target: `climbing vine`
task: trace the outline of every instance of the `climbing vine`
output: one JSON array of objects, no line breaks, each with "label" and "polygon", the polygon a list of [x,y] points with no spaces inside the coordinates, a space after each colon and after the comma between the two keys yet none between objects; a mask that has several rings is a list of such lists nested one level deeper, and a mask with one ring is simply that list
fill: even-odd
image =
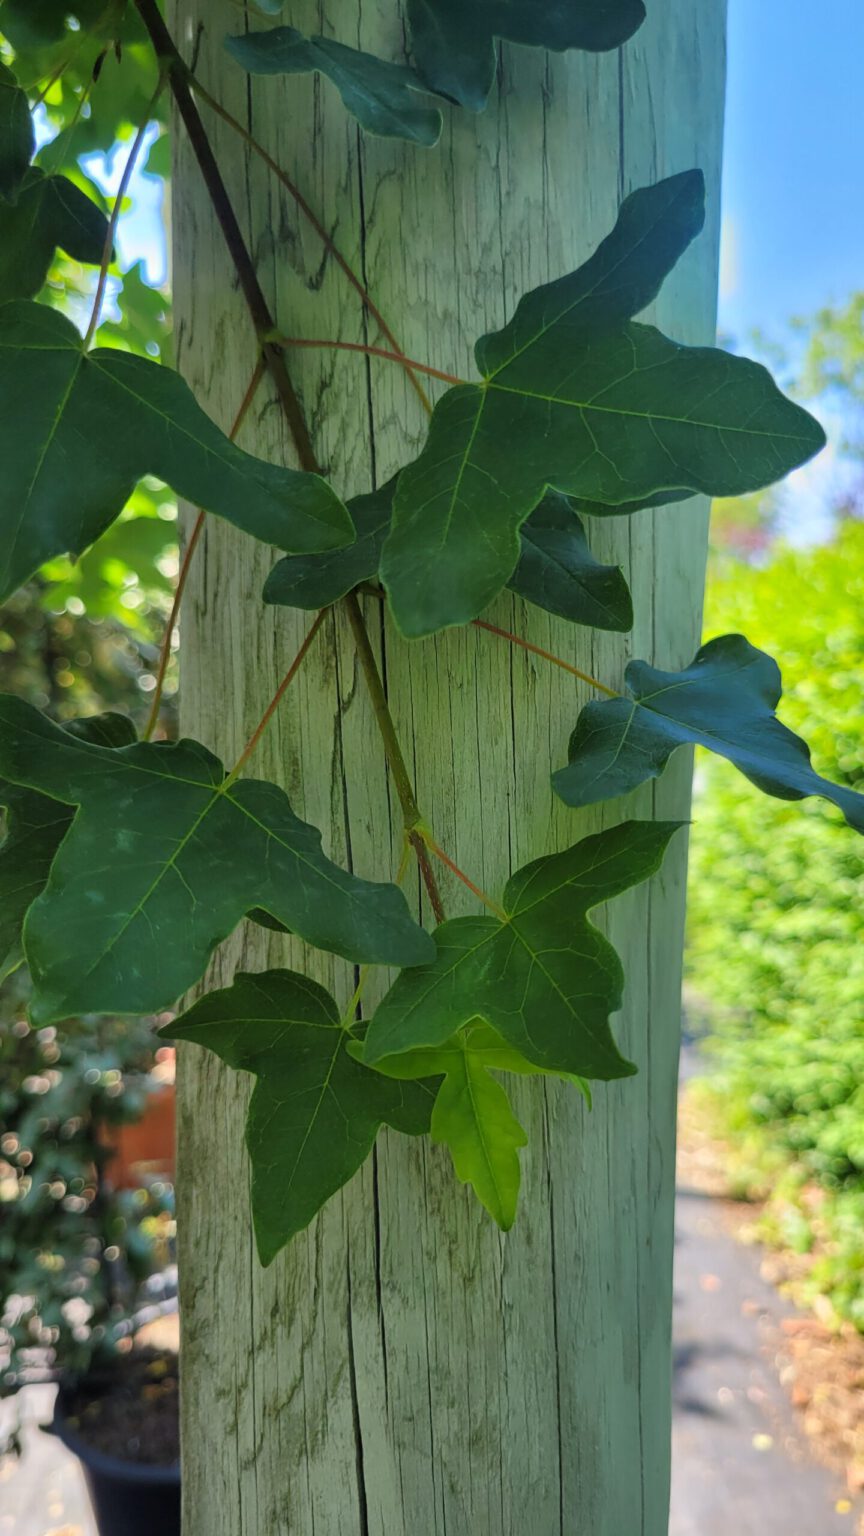
[{"label": "climbing vine", "polygon": [[[455,1168],[503,1229],[515,1220],[523,1134],[501,1075],[560,1075],[590,1100],[590,1083],[631,1075],[609,1026],[625,987],[620,959],[589,913],[657,871],[678,824],[626,821],[517,869],[503,892],[488,894],[452,862],[418,804],[357,594],[385,603],[406,643],[461,624],[531,650],[584,679],[599,695],[574,721],[567,763],[552,763],[554,792],[574,808],[616,798],[662,772],[677,746],[695,742],[728,758],[765,793],[789,800],[820,794],[864,832],[864,798],[816,775],[806,745],[776,718],[781,683],[776,663],[737,634],[710,642],[677,674],[630,662],[625,694],[481,618],[503,588],[573,624],[626,633],[634,612],[624,574],[591,555],[590,525],[694,495],[742,495],[783,477],[823,447],[823,430],[755,363],[717,349],[687,347],[638,319],[704,224],[704,181],[696,168],[632,192],[613,228],[584,266],[524,295],[505,327],[476,341],[476,378],[465,379],[404,355],[395,334],[292,180],[199,80],[171,37],[156,0],[3,0],[0,23],[8,48],[0,75],[0,600],[5,601],[50,558],[83,553],[122,513],[141,478],[152,474],[202,510],[188,541],[143,740],[116,715],[57,725],[20,697],[0,697],[0,769],[8,832],[0,853],[0,949],[5,972],[25,959],[32,977],[32,1020],[42,1026],[76,1014],[151,1012],[170,1007],[202,978],[214,949],[248,915],[358,966],[394,966],[400,973],[371,1018],[362,1012],[362,981],[346,1013],[318,983],[289,970],[237,975],[229,988],[205,994],[167,1029],[256,1078],[247,1127],[257,1248],[266,1265],[365,1161],[381,1125],[447,1145]],[[247,307],[259,356],[231,435],[221,433],[171,366],[96,343],[122,200],[157,102],[169,91],[195,155]],[[225,41],[238,67],[255,74],[321,73],[365,131],[411,140],[418,155],[434,152],[444,113],[481,110],[494,86],[498,40],[555,50],[619,48],[643,23],[642,0],[408,0],[410,67],[278,24],[280,0],[259,0],[261,27]],[[437,926],[430,934],[414,920],[398,883],[362,881],[324,856],[319,831],[298,818],[282,788],[253,777],[258,742],[333,604],[344,606],[404,818],[404,865],[416,859]],[[205,515],[218,516],[281,552],[260,601],[310,611],[306,640],[237,763],[226,767],[203,742],[154,742],[170,638]],[[207,134],[207,112],[231,124],[295,199],[380,333],[376,345],[294,339],[277,331]],[[388,482],[346,502],[322,473],[290,369],[295,347],[343,347],[404,370],[431,415],[423,451]],[[85,92],[98,92],[106,61],[147,45],[154,76],[111,215],[35,152],[34,112],[83,48],[92,60]],[[233,441],[266,373],[274,385],[300,468],[271,465],[240,450]],[[38,296],[57,247],[98,271],[89,319],[82,327]],[[455,872],[477,899],[477,915],[448,919],[435,877],[439,863]],[[448,385],[432,409],[424,380]]]}]

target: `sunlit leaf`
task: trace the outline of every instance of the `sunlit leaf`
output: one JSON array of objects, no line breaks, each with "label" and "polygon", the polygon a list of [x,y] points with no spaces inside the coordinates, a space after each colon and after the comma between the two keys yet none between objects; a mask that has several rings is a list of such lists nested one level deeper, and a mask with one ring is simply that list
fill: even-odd
[{"label": "sunlit leaf", "polygon": [[[54,856],[71,824],[74,812],[69,806],[31,789],[0,781],[0,804],[6,807],[6,836],[0,847],[0,981],[23,960],[22,929],[27,909],[44,888]],[[107,714],[69,722],[64,729],[82,740],[110,748],[126,745],[135,740],[135,730],[130,720],[118,714]]]},{"label": "sunlit leaf", "polygon": [[404,138],[429,147],[437,142],[441,129],[441,113],[421,98],[428,95],[428,86],[407,66],[389,62],[321,36],[308,38],[291,26],[283,26],[264,32],[246,34],[226,39],[227,50],[250,73],[260,75],[290,75],[322,72],[337,86],[344,104],[366,130],[379,135]]},{"label": "sunlit leaf", "polygon": [[0,777],[80,808],[54,862],[46,889],[29,910],[25,926],[25,950],[34,983],[33,1019],[42,1024],[85,1012],[154,1012],[172,1002],[200,977],[212,952],[249,910],[261,906],[310,943],[356,962],[412,965],[434,954],[433,941],[412,921],[404,897],[394,885],[369,883],[341,870],[323,855],[319,830],[297,819],[284,792],[273,784],[244,779],[229,783],[219,760],[197,742],[135,744],[115,750],[75,740],[22,700],[0,695]]},{"label": "sunlit leaf", "polygon": [[[27,96],[20,88],[13,72],[0,62],[0,196],[11,201],[15,201],[21,181],[28,169],[35,145],[32,121]],[[4,237],[7,210],[0,207],[0,238]]]},{"label": "sunlit leaf", "polygon": [[412,49],[419,71],[434,89],[476,112],[484,107],[494,79],[498,38],[557,51],[573,49],[605,51],[619,47],[640,27],[646,14],[641,0],[468,0],[408,0]]},{"label": "sunlit leaf", "polygon": [[209,994],[162,1032],[171,1038],[204,1046],[232,1067],[255,1074],[257,1080],[248,1111],[246,1138],[252,1166],[252,1208],[258,1253],[265,1265],[311,1221],[328,1199],[352,1177],[369,1155],[381,1124],[414,1136],[428,1131],[435,1085],[396,1082],[364,1067],[346,1050],[353,1037],[342,1027],[335,1001],[324,989],[305,977],[284,969],[257,975],[238,973],[231,988]]},{"label": "sunlit leaf", "polygon": [[392,1055],[420,1047],[441,1045],[474,1019],[483,1019],[529,1062],[548,1071],[604,1080],[628,1076],[636,1069],[620,1055],[609,1028],[609,1016],[622,1005],[623,975],[619,957],[610,943],[588,919],[587,912],[656,872],[678,823],[629,822],[581,841],[566,852],[535,860],[512,876],[504,892],[502,920],[490,913],[445,921],[435,932],[437,960],[401,974],[378,1008],[367,1035],[365,1059],[373,1065]]},{"label": "sunlit leaf", "polygon": [[704,221],[704,185],[701,173],[693,170],[634,193],[621,206],[617,226],[584,267],[525,296],[505,328],[481,339],[475,351],[483,382],[449,389],[435,408],[426,447],[398,478],[392,529],[384,547],[380,569],[399,628],[411,638],[468,621],[482,610],[510,578],[519,557],[519,529],[549,487],[619,512],[693,492],[736,494],[778,479],[824,445],[823,429],[804,411],[784,397],[761,366],[715,349],[685,347],[628,318],[646,306]]},{"label": "sunlit leaf", "polygon": [[697,744],[732,761],[760,789],[783,800],[798,800],[814,794],[834,802],[854,829],[864,833],[864,796],[821,778],[812,770],[808,745],[779,721],[775,712],[781,697],[781,674],[775,661],[738,634],[717,638],[701,648],[690,666],[679,672],[662,672],[641,661],[630,662],[625,673],[628,697],[594,702],[583,708],[571,739],[569,765],[553,775],[554,790],[571,806],[583,806],[622,795],[662,773],[673,751],[682,744]]},{"label": "sunlit leaf", "polygon": [[31,168],[23,180],[16,205],[0,207],[0,292],[4,301],[31,298],[42,289],[58,247],[77,261],[98,265],[102,259],[108,232],[108,222],[102,210],[64,176],[45,176],[39,168]]},{"label": "sunlit leaf", "polygon": [[[430,1125],[431,1141],[448,1146],[458,1178],[473,1187],[478,1198],[503,1230],[508,1230],[515,1220],[520,1184],[519,1149],[527,1144],[525,1133],[514,1114],[505,1088],[489,1075],[493,1071],[530,1075],[539,1072],[487,1025],[475,1021],[442,1046],[422,1048],[378,1061],[375,1070],[402,1081],[444,1076],[436,1097]],[[352,1052],[362,1059],[362,1047],[351,1046]]]},{"label": "sunlit leaf", "polygon": [[14,302],[0,308],[0,504],[4,513],[0,538],[0,601],[6,598],[48,559],[63,552],[80,553],[114,521],[140,478],[148,472],[167,482],[179,495],[218,514],[254,536],[284,549],[322,549],[346,543],[354,533],[347,511],[330,486],[319,477],[267,464],[242,452],[205,416],[185,383],[175,371],[121,350],[101,349],[85,353],[78,332],[65,317],[41,305]]}]

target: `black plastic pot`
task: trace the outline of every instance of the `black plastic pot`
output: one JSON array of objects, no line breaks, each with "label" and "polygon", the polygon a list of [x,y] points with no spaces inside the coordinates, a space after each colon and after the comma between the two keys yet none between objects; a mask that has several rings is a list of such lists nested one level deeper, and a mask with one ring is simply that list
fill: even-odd
[{"label": "black plastic pot", "polygon": [[137,1464],[104,1454],[90,1447],[70,1429],[64,1416],[61,1393],[56,1400],[53,1420],[47,1428],[78,1458],[81,1463],[101,1536],[180,1536],[181,1525],[180,1472],[179,1465],[165,1467]]}]

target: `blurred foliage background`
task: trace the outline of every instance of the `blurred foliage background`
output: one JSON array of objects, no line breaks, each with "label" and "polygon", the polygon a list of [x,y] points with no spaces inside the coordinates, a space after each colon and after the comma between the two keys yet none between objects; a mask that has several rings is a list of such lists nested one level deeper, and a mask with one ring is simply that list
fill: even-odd
[{"label": "blurred foliage background", "polygon": [[[79,561],[55,559],[4,609],[0,619],[0,689],[18,693],[61,720],[111,707],[142,723],[177,569],[176,505],[158,483],[144,481],[121,518]],[[40,84],[43,98],[35,113],[38,167],[67,176],[103,208],[113,161],[122,164],[158,83],[153,57],[135,15],[109,0],[81,0],[69,7],[88,23],[103,19],[104,42],[71,27],[64,8],[38,0],[2,0],[0,55],[27,88]],[[169,288],[150,286],[142,260],[111,267],[109,298],[96,341],[153,357],[170,357],[171,314]],[[40,299],[61,308],[80,324],[86,324],[98,274],[58,252]],[[151,128],[142,177],[164,180],[169,170],[165,124],[157,117]],[[173,667],[166,687],[163,734],[172,732],[176,677]],[[122,258],[124,224],[134,212],[135,189],[142,187],[141,175],[135,177],[117,243]]]},{"label": "blurred foliage background", "polygon": [[[800,1269],[799,1300],[822,1301],[864,1330],[864,920],[861,844],[846,836],[837,816],[816,800],[793,805],[766,799],[721,760],[703,754],[698,762],[691,870],[687,968],[691,1010],[704,1030],[713,1071],[697,1090],[715,1130],[728,1142],[737,1193],[768,1201],[758,1229],[765,1240],[813,1258]],[[707,597],[706,636],[739,630],[776,657],[783,673],[782,720],[809,741],[817,771],[862,792],[864,783],[864,510],[858,477],[864,453],[864,294],[797,327],[803,346],[797,380],[799,394],[829,402],[843,416],[849,488],[833,510],[833,535],[826,544],[797,548],[777,537],[777,503],[769,497],[719,504],[712,526],[713,543]]]},{"label": "blurred foliage background", "polygon": [[[117,1127],[139,1120],[158,1084],[152,1073],[158,1045],[150,1019],[72,1018],[60,1028],[33,1030],[26,1021],[27,975],[22,967],[0,989],[0,1395],[44,1374],[90,1375],[128,1345],[152,1276],[171,1258],[172,1190],[163,1179],[148,1180],[145,1187],[115,1187],[110,1148]],[[80,560],[54,559],[0,611],[0,690],[19,694],[61,721],[110,709],[128,715],[141,727],[146,718],[177,569],[176,505],[161,484],[144,481],[120,519]],[[109,0],[0,0],[0,60],[13,67],[21,84],[43,97],[35,112],[38,166],[66,176],[103,208],[157,85],[152,55],[134,17],[116,21],[126,8]],[[171,315],[169,287],[150,284],[141,257],[124,262],[124,227],[134,221],[143,190],[164,192],[169,163],[165,125],[157,116],[148,134],[149,155],[130,185],[97,342],[160,358],[170,358]],[[83,328],[89,316],[98,273],[58,253],[39,299],[61,308]],[[157,735],[173,735],[175,728],[176,666],[169,671]],[[104,21],[104,42],[82,34],[70,12],[83,21]]]}]

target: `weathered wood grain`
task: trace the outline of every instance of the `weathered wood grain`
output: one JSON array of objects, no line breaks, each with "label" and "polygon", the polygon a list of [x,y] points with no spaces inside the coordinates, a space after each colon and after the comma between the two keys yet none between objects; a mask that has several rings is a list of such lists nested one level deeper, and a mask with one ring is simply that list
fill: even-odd
[{"label": "weathered wood grain", "polygon": [[[454,1180],[446,1157],[431,1148],[385,1135],[373,1162],[268,1272],[259,1270],[249,1235],[242,1129],[248,1084],[189,1046],[181,1052],[180,1214],[184,1349],[184,1531],[193,1536],[664,1536],[667,1522],[674,1115],[685,856],[681,845],[651,888],[617,902],[608,929],[625,956],[629,995],[616,1029],[641,1076],[598,1093],[592,1115],[572,1090],[520,1083],[517,1105],[530,1136],[522,1216],[505,1240]],[[709,228],[666,287],[658,312],[672,335],[701,342],[714,331],[726,0],[652,0],[650,22],[620,55],[554,57],[509,49],[485,116],[447,112],[442,144],[431,152],[360,136],[330,86],[310,80],[249,82],[220,47],[244,17],[232,0],[173,0],[184,51],[201,29],[198,73],[291,173],[366,281],[408,351],[448,369],[468,370],[473,338],[504,320],[522,290],[577,265],[612,223],[620,196],[632,187],[698,162],[708,174]],[[660,785],[603,811],[578,816],[553,803],[548,784],[584,695],[564,674],[473,629],[408,646],[369,612],[422,805],[442,844],[485,886],[496,889],[512,866],[631,811],[687,817],[690,767],[680,759]],[[328,852],[368,877],[396,870],[401,828],[346,624],[329,621],[259,753],[255,768],[285,785],[300,812],[322,827]],[[265,611],[258,599],[271,557],[214,522],[195,566],[182,626],[183,725],[228,757],[241,746],[298,646],[308,618]],[[695,503],[593,525],[597,554],[624,562],[633,584],[638,619],[633,637],[593,636],[501,599],[493,616],[615,682],[631,650],[665,667],[685,663],[699,634],[707,510]],[[178,147],[173,218],[179,365],[214,415],[227,424],[243,395],[254,355],[242,305],[187,148]],[[290,334],[363,340],[367,328],[356,297],[284,193],[227,129],[213,121],[215,144],[281,328]],[[320,455],[342,490],[355,493],[391,472],[422,439],[421,407],[400,369],[353,355],[302,351],[294,363]],[[294,0],[289,20],[395,56],[403,38],[393,0],[330,7],[326,21],[312,0]],[[345,995],[353,981],[345,966],[249,928],[219,955],[214,980],[291,956]],[[256,451],[292,461],[276,404],[264,387],[241,441]],[[444,879],[448,911],[468,910],[461,887]]]}]

